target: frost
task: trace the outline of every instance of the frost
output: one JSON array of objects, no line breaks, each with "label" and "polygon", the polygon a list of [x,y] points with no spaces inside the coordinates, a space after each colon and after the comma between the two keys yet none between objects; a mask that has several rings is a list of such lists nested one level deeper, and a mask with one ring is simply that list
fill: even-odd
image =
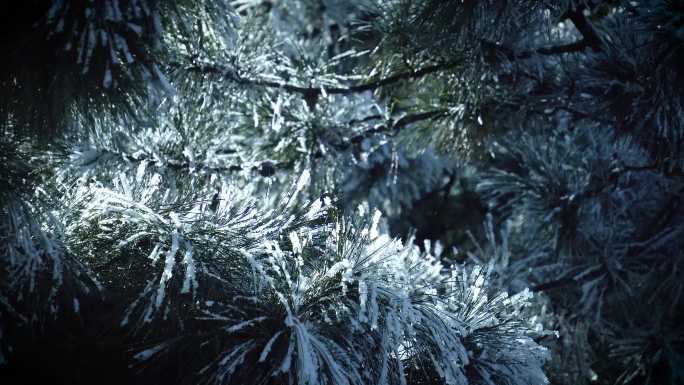
[{"label": "frost", "polygon": [[170,343],[164,342],[142,351],[133,356],[134,359],[140,361],[145,361],[149,359],[153,356],[159,353],[168,347]]},{"label": "frost", "polygon": [[170,248],[166,255],[164,264],[164,268],[161,276],[157,293],[155,300],[155,306],[157,309],[161,308],[162,303],[164,299],[166,284],[168,280],[172,277],[172,273],[175,262],[175,258],[179,248],[180,238],[179,234],[175,231],[172,235],[172,243]]},{"label": "frost", "polygon": [[259,357],[258,363],[259,362],[264,362],[267,358],[271,350],[273,345],[278,337],[284,332],[280,331],[279,331],[271,337],[264,347]]},{"label": "frost", "polygon": [[105,73],[103,81],[103,87],[105,88],[109,88],[112,84],[112,75],[111,70],[108,65],[105,71]]},{"label": "frost", "polygon": [[182,262],[186,265],[186,270],[183,285],[181,289],[181,293],[188,293],[192,289],[197,287],[196,270],[195,263],[193,259],[193,248],[191,243],[186,241],[185,244],[185,254]]}]

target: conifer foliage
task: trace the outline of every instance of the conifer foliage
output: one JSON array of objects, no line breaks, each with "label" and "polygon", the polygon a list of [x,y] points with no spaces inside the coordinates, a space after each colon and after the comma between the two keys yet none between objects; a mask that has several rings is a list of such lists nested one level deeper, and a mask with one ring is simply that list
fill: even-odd
[{"label": "conifer foliage", "polygon": [[567,384],[679,384],[684,382],[682,253],[684,234],[683,188],[684,86],[684,3],[676,0],[613,1],[303,0],[56,0],[27,2],[2,14],[0,89],[0,378],[10,383],[331,384],[336,385],[389,384],[520,385]]}]

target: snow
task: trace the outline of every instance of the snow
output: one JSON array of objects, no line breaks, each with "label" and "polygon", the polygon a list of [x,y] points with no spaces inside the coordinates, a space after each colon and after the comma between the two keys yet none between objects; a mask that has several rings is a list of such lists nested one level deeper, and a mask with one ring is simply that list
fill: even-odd
[{"label": "snow", "polygon": [[258,363],[259,362],[264,362],[267,358],[271,350],[273,345],[280,335],[284,334],[283,333],[282,331],[279,331],[273,335],[266,344],[259,357]]}]

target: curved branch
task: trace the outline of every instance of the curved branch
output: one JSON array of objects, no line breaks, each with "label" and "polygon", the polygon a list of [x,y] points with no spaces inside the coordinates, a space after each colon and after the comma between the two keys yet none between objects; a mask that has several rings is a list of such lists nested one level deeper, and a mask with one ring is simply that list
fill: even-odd
[{"label": "curved branch", "polygon": [[[444,109],[433,110],[404,116],[389,125],[381,125],[354,136],[350,140],[351,143],[359,143],[364,139],[373,134],[385,132],[399,131],[402,128],[411,124],[426,120],[438,119],[438,118],[446,116],[448,114],[448,110]],[[383,116],[374,115],[362,120],[371,119],[379,119]]]},{"label": "curved branch", "polygon": [[302,94],[308,101],[310,106],[315,104],[317,98],[324,92],[328,94],[351,94],[371,91],[406,80],[419,78],[430,74],[457,67],[463,63],[463,59],[456,60],[425,67],[420,69],[400,73],[378,80],[347,87],[304,87],[291,84],[259,79],[248,79],[241,77],[234,71],[217,66],[213,64],[193,64],[189,66],[184,66],[177,64],[172,66],[179,67],[190,72],[195,72],[205,74],[214,74],[223,76],[234,82],[270,88],[277,88],[289,92]]},{"label": "curved branch", "polygon": [[573,53],[582,52],[591,45],[589,43],[585,38],[577,41],[570,43],[553,46],[536,48],[520,52],[515,52],[512,48],[501,46],[489,41],[482,41],[483,46],[502,53],[508,60],[515,60],[528,59],[536,55],[559,55],[567,53]]}]

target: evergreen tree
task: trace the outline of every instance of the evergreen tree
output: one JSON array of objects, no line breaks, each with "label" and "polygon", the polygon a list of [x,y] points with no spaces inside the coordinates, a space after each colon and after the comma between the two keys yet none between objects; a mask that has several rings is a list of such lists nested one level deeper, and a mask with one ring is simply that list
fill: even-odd
[{"label": "evergreen tree", "polygon": [[684,232],[682,143],[684,131],[684,2],[677,0],[612,1],[270,0],[53,0],[29,1],[2,14],[0,79],[0,377],[17,382],[93,383],[340,384],[678,384],[684,382],[682,256]]}]

